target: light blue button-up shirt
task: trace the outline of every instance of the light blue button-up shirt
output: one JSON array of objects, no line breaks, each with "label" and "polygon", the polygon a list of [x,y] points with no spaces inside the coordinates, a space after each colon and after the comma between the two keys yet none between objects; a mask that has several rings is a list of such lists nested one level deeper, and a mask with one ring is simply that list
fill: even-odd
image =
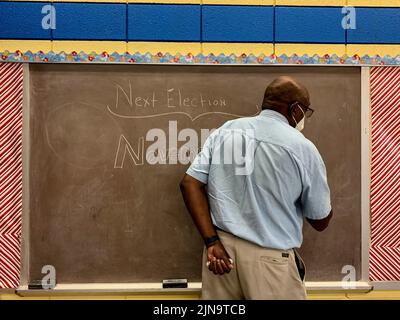
[{"label": "light blue button-up shirt", "polygon": [[[212,220],[216,226],[239,237],[264,247],[284,250],[301,247],[303,216],[316,220],[326,218],[331,211],[330,192],[327,182],[325,165],[318,151],[312,142],[305,138],[302,133],[289,125],[287,119],[279,113],[271,110],[264,110],[257,116],[238,119],[229,121],[212,133],[207,139],[201,151],[196,157],[186,173],[207,185],[207,189]],[[227,160],[227,155],[238,153],[238,143],[229,143],[239,134],[243,137],[239,153],[245,161],[240,161],[234,156]],[[241,171],[245,162],[250,164],[245,172]]]}]

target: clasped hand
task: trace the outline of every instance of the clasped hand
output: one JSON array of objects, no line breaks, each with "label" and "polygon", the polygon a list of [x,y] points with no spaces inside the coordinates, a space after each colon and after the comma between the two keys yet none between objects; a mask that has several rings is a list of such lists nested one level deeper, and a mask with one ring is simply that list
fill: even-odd
[{"label": "clasped hand", "polygon": [[224,273],[228,273],[234,268],[233,261],[229,256],[224,247],[220,241],[216,241],[216,242],[207,248],[207,256],[208,260],[207,265],[209,270],[216,274],[223,275]]}]

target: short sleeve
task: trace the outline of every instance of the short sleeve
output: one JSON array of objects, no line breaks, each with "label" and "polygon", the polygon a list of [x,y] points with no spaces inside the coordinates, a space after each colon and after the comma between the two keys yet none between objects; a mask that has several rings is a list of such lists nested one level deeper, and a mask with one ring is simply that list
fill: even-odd
[{"label": "short sleeve", "polygon": [[314,147],[310,156],[308,165],[304,166],[302,181],[302,187],[301,202],[304,216],[313,220],[320,220],[326,218],[329,214],[331,210],[330,191],[327,180],[326,167],[317,149]]},{"label": "short sleeve", "polygon": [[191,165],[186,172],[186,173],[202,183],[207,184],[208,180],[208,177],[212,159],[212,153],[215,137],[218,133],[218,130],[215,130],[206,140],[203,146],[201,151],[197,154]]}]

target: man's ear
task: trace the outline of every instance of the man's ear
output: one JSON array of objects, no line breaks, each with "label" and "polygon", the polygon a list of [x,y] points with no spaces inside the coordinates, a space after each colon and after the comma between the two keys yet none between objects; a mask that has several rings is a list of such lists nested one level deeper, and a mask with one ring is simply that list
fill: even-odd
[{"label": "man's ear", "polygon": [[288,111],[289,119],[289,124],[293,127],[297,126],[296,125],[296,122],[299,122],[298,118],[298,114],[296,113],[296,109],[298,109],[295,103],[291,103],[293,104],[290,104],[288,108],[289,108],[289,113]]},{"label": "man's ear", "polygon": [[298,102],[295,102],[295,103],[291,105],[292,111],[291,113],[295,118],[297,122],[301,121],[303,117],[303,112],[305,117],[305,114],[300,105]]}]

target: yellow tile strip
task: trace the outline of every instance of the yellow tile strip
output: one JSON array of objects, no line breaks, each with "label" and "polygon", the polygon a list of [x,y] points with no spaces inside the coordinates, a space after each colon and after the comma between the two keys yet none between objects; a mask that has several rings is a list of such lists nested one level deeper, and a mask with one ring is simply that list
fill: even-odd
[{"label": "yellow tile strip", "polygon": [[274,50],[273,44],[269,43],[202,43],[202,51],[203,55],[207,55],[212,54],[217,55],[221,54],[229,55],[233,53],[237,56],[244,54],[248,55],[253,54],[257,56],[261,54],[268,55],[273,54]]},{"label": "yellow tile strip", "polygon": [[42,51],[46,53],[52,50],[52,41],[48,40],[0,40],[0,52],[6,51],[13,52],[19,50],[23,53],[30,51],[33,53],[35,53],[41,50]]},{"label": "yellow tile strip", "polygon": [[347,55],[352,56],[356,54],[360,56],[361,57],[365,55],[373,56],[376,55],[383,57],[387,55],[394,57],[398,55],[400,55],[400,45],[362,45],[356,44],[358,45],[347,45],[346,50],[347,48]]},{"label": "yellow tile strip", "polygon": [[128,42],[128,52],[132,54],[138,52],[144,54],[148,52],[152,54],[156,54],[160,52],[163,54],[167,53],[167,52],[173,55],[177,53],[185,54],[190,53],[194,55],[201,53],[201,43],[197,42],[192,43],[192,42],[187,43],[185,42]]},{"label": "yellow tile strip", "polygon": [[94,52],[99,53],[106,52],[110,54],[116,52],[121,54],[127,52],[127,43],[123,41],[53,41],[53,51],[56,53],[63,51],[67,53],[70,53],[74,51],[78,53],[82,51],[86,53],[90,53]]},{"label": "yellow tile strip", "polygon": [[320,56],[327,54],[331,55],[335,54],[339,56],[339,57],[345,55],[346,51],[346,46],[339,44],[275,44],[275,54],[278,56],[285,54],[289,56],[296,54],[299,56],[306,54],[310,56],[316,54]]}]

